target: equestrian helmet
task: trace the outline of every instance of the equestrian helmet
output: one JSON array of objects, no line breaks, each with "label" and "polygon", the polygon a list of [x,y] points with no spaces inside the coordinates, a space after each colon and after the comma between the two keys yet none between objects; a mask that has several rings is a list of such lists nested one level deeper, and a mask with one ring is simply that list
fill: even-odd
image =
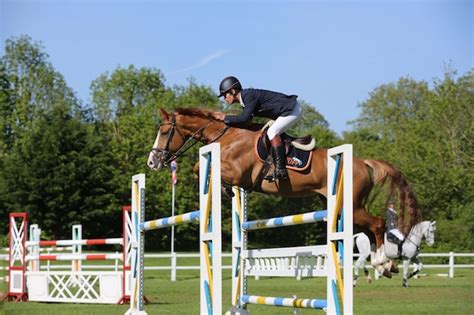
[{"label": "equestrian helmet", "polygon": [[219,93],[220,91],[219,97],[224,96],[226,92],[231,91],[229,90],[234,89],[238,91],[242,90],[242,88],[241,84],[237,78],[233,76],[228,76],[222,80],[219,86]]}]

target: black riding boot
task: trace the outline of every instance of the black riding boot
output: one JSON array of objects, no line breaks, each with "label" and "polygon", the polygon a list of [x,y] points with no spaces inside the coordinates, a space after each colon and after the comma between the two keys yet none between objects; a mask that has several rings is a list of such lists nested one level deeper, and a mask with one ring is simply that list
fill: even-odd
[{"label": "black riding boot", "polygon": [[275,179],[287,179],[288,177],[288,173],[286,167],[286,156],[285,147],[281,140],[280,136],[278,135],[269,142],[271,142],[272,152],[273,160],[274,158],[275,171],[274,175]]}]

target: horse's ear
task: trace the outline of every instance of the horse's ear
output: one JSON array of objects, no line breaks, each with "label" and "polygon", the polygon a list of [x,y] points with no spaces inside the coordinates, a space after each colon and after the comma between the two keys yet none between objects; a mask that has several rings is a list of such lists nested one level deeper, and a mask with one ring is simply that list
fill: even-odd
[{"label": "horse's ear", "polygon": [[434,221],[432,221],[432,225],[435,226],[436,224],[436,220]]},{"label": "horse's ear", "polygon": [[164,121],[169,121],[169,115],[164,109],[160,108],[160,113],[161,117],[163,120]]}]

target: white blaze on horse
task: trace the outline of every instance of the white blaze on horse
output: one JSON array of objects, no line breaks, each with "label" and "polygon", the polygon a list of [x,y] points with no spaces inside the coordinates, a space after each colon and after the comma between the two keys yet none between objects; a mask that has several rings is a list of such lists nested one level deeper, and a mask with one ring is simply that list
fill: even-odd
[{"label": "white blaze on horse", "polygon": [[[384,246],[385,254],[388,258],[395,259],[399,258],[403,260],[403,267],[404,271],[403,276],[403,286],[408,288],[408,279],[409,279],[417,274],[421,271],[422,265],[418,257],[419,252],[422,239],[425,239],[427,246],[433,246],[435,239],[436,221],[423,221],[423,222],[416,224],[405,239],[401,246],[388,240],[385,233],[385,242]],[[360,253],[360,257],[355,264],[354,271],[354,285],[356,285],[358,274],[358,269],[365,264],[365,260],[369,255],[373,256],[373,251],[371,254],[371,245],[368,237],[362,233],[354,235],[355,238],[354,243],[357,247]],[[409,270],[409,266],[410,262],[414,263],[414,271],[410,273]],[[393,262],[389,261],[390,265]],[[388,269],[390,266],[386,266]]]}]

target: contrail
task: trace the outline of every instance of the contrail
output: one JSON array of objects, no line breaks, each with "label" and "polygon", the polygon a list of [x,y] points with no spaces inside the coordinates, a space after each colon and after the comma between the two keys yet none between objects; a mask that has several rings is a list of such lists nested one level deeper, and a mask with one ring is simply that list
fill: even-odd
[{"label": "contrail", "polygon": [[173,72],[171,74],[177,73],[184,72],[195,69],[200,68],[208,64],[212,61],[221,57],[231,51],[228,50],[221,49],[201,59],[200,61],[193,65]]}]

